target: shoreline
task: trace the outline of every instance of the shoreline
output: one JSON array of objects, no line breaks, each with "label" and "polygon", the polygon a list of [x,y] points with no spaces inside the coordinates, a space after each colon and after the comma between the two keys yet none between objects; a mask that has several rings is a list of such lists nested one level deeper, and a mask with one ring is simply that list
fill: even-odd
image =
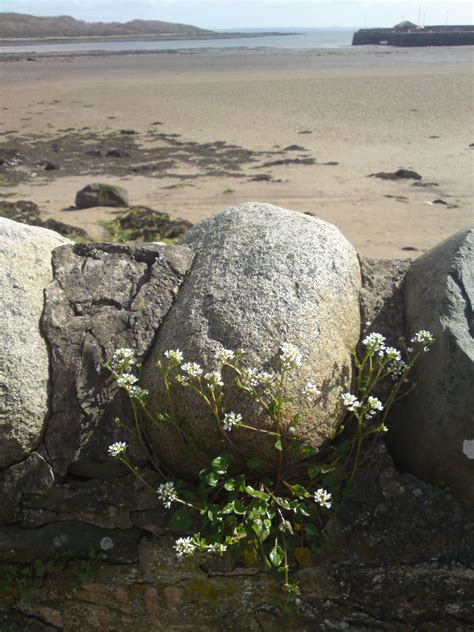
[{"label": "shoreline", "polygon": [[91,36],[63,37],[57,36],[41,38],[37,37],[25,38],[0,38],[0,48],[3,46],[25,46],[37,44],[59,44],[94,43],[146,41],[193,41],[244,38],[248,38],[276,36],[288,36],[300,34],[296,31],[294,32],[262,32],[242,33],[238,32],[224,33],[219,32],[200,35],[155,35],[103,36]]},{"label": "shoreline", "polygon": [[[147,206],[194,223],[220,209],[249,201],[260,201],[315,215],[338,226],[363,255],[378,258],[412,258],[474,220],[474,194],[472,182],[472,48],[394,49],[373,46],[305,50],[220,48],[153,52],[58,56],[0,61],[2,116],[0,123],[0,159],[1,198],[38,203],[43,216],[85,228],[96,240],[106,238],[102,224],[116,217],[116,209],[96,208],[82,211],[71,207],[76,191],[95,180],[120,185],[129,191],[131,205]],[[390,181],[369,176],[377,172],[394,172],[401,168],[419,173],[423,180]],[[57,168],[45,171],[46,160]],[[456,102],[456,116],[452,116],[452,102]]]}]

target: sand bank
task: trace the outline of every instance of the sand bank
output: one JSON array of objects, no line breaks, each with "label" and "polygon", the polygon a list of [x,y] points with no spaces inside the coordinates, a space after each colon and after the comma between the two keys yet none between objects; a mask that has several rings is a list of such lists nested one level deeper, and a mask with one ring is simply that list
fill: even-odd
[{"label": "sand bank", "polygon": [[[28,159],[18,167],[21,177],[14,187],[2,187],[0,191],[37,202],[48,216],[87,228],[96,238],[104,234],[97,221],[109,217],[109,210],[67,211],[78,189],[96,178],[126,186],[133,204],[143,204],[195,222],[221,208],[247,201],[266,201],[317,216],[336,224],[364,255],[378,257],[413,257],[474,220],[473,151],[473,48],[467,47],[410,50],[363,47],[331,50],[210,50],[165,54],[54,57],[0,62],[0,148],[16,146]],[[108,160],[86,154],[88,149],[122,144],[121,129],[135,129],[128,157]],[[419,172],[428,186],[413,186],[414,180],[388,181],[366,176],[374,172],[393,171],[401,167]],[[219,151],[228,152],[229,146],[240,152],[227,162],[232,168],[217,169]],[[157,161],[155,151],[173,147],[172,166]],[[56,160],[60,170],[45,172],[40,164],[41,150],[46,160]],[[270,179],[255,179],[256,174],[266,174]],[[439,198],[448,204],[431,204]],[[143,168],[155,161],[155,169]]]}]

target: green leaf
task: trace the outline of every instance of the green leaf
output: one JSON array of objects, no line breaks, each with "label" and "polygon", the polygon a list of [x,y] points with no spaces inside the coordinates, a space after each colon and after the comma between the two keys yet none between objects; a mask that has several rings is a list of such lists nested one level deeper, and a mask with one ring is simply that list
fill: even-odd
[{"label": "green leaf", "polygon": [[307,470],[308,475],[310,478],[312,480],[318,477],[321,472],[321,468],[316,466],[309,466]]},{"label": "green leaf", "polygon": [[274,567],[278,567],[281,565],[284,557],[284,553],[282,548],[276,543],[275,544],[275,545],[271,551],[270,550],[269,558]]},{"label": "green leaf", "polygon": [[319,535],[319,530],[314,524],[310,523],[306,524],[305,524],[304,528],[305,536],[309,538],[311,538],[315,537]]},{"label": "green leaf", "polygon": [[237,499],[236,498],[233,502],[234,508],[234,513],[238,514],[239,515],[243,515],[246,513],[246,509],[244,505]]},{"label": "green leaf", "polygon": [[186,509],[181,508],[174,513],[171,517],[169,524],[169,529],[176,533],[181,533],[189,530],[192,525],[194,521],[191,515],[187,511]]},{"label": "green leaf", "polygon": [[275,496],[273,498],[276,503],[283,508],[288,510],[291,509],[291,505],[289,501],[286,499],[281,497]]},{"label": "green leaf", "polygon": [[304,445],[302,448],[301,452],[303,459],[309,458],[315,455],[319,452],[319,449],[309,445]]},{"label": "green leaf", "polygon": [[234,461],[233,455],[229,454],[222,454],[212,460],[211,464],[211,468],[216,474],[222,475],[226,473],[230,464]]},{"label": "green leaf", "polygon": [[246,486],[245,489],[246,493],[252,497],[254,497],[266,502],[270,499],[270,497],[267,493],[253,489],[251,486]]},{"label": "green leaf", "polygon": [[212,471],[206,475],[204,480],[209,486],[214,487],[219,483],[219,478],[218,474]]},{"label": "green leaf", "polygon": [[290,488],[294,495],[300,498],[306,498],[310,496],[309,492],[306,489],[306,488],[301,485],[297,484],[293,485],[291,485]]},{"label": "green leaf", "polygon": [[227,491],[234,491],[235,489],[236,483],[235,479],[229,479],[225,482],[224,487]]},{"label": "green leaf", "polygon": [[276,442],[274,448],[275,446],[276,450],[281,451],[279,452],[283,451],[283,448],[281,438],[278,438]]},{"label": "green leaf", "polygon": [[252,469],[256,469],[261,465],[262,461],[260,458],[255,456],[248,459],[246,463],[249,468]]}]

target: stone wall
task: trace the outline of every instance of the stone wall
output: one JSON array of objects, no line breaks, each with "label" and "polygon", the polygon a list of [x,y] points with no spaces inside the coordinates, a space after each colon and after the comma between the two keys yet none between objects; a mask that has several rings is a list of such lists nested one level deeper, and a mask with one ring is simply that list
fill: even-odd
[{"label": "stone wall", "polygon": [[[195,559],[177,562],[168,525],[169,513],[121,464],[107,458],[107,445],[124,437],[112,421],[116,414],[127,421],[130,410],[103,367],[118,346],[132,346],[145,362],[195,267],[199,251],[185,246],[146,245],[129,247],[106,244],[63,245],[53,251],[50,271],[46,271],[44,306],[38,324],[49,350],[49,409],[36,442],[13,464],[5,461],[0,472],[0,632],[60,630],[66,632],[117,630],[123,631],[292,630],[309,631],[368,630],[440,632],[474,630],[474,506],[464,491],[423,473],[424,481],[409,473],[417,464],[409,459],[399,472],[381,440],[357,475],[350,494],[327,524],[322,548],[305,565],[291,564],[292,578],[300,582],[301,595],[295,604],[285,607],[274,579],[257,567],[247,566],[230,555],[221,560]],[[436,302],[445,307],[433,309],[429,293],[423,291],[438,342],[449,336],[449,344],[440,344],[436,363],[446,367],[451,384],[462,384],[450,359],[463,352],[463,374],[472,370],[473,230],[461,232],[435,252],[439,267],[428,265],[431,274],[445,275],[450,300],[443,298],[444,286],[436,282]],[[392,341],[412,333],[414,296],[423,262],[360,260],[362,286],[360,297],[362,332],[380,331]],[[459,432],[443,433],[432,423],[430,440],[460,456],[451,468],[469,477],[474,461],[462,452]],[[131,454],[152,489],[160,482],[137,443],[131,443]],[[451,398],[450,409],[462,411],[464,439],[474,441],[474,420]],[[402,406],[393,413],[391,435],[397,438],[397,418],[406,419]],[[250,212],[278,213],[282,210],[253,205]],[[304,286],[292,278],[292,292],[301,293]],[[417,317],[423,322],[422,300],[417,298]],[[4,346],[9,341],[7,321],[1,334]],[[8,242],[10,232],[2,232],[0,242]],[[260,226],[258,239],[269,240]],[[409,273],[409,292],[404,288],[407,269]],[[8,274],[2,279],[6,288],[11,286]],[[450,281],[456,279],[457,295]],[[8,374],[0,377],[7,384]]]}]

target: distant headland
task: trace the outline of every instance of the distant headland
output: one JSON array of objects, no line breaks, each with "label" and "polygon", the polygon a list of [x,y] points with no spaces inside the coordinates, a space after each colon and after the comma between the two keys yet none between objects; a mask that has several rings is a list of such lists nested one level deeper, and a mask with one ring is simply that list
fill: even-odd
[{"label": "distant headland", "polygon": [[408,21],[404,21],[391,28],[383,28],[361,29],[354,33],[352,45],[384,45],[409,47],[474,45],[474,25],[445,25],[419,26]]},{"label": "distant headland", "polygon": [[123,23],[117,22],[87,22],[68,16],[42,17],[17,13],[0,13],[0,42],[12,44],[27,40],[31,41],[46,40],[76,41],[80,39],[122,40],[131,39],[137,40],[152,39],[174,40],[179,39],[226,39],[230,37],[251,37],[267,35],[287,35],[287,33],[223,33],[204,29],[191,25],[153,20],[135,20]]}]

